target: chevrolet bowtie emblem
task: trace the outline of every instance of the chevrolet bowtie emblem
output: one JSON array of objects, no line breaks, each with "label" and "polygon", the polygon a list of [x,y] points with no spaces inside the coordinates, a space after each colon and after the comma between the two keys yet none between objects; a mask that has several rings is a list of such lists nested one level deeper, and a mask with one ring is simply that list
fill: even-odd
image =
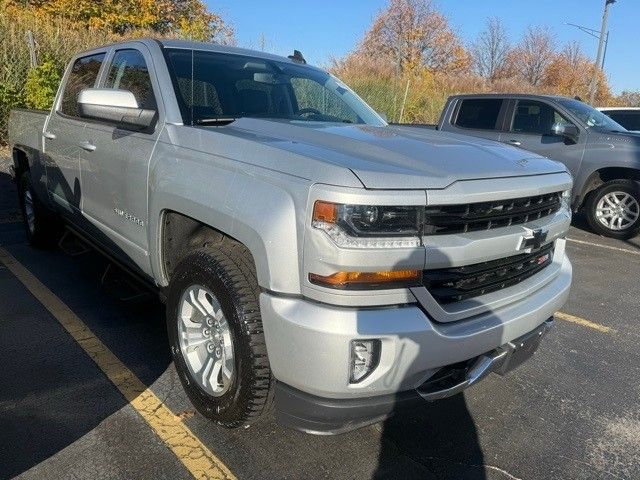
[{"label": "chevrolet bowtie emblem", "polygon": [[546,240],[549,233],[540,229],[536,229],[534,230],[529,230],[522,238],[518,250],[522,250],[533,251],[538,250]]}]

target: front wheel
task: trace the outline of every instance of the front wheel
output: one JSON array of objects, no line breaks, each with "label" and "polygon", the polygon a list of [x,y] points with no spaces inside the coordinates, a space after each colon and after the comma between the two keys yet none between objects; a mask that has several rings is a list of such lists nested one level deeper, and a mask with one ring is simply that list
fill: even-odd
[{"label": "front wheel", "polygon": [[258,301],[259,290],[254,269],[248,265],[246,249],[239,244],[222,242],[215,251],[206,249],[196,251],[180,262],[171,278],[167,304],[167,326],[174,362],[182,384],[192,403],[200,413],[224,427],[233,428],[252,422],[268,411],[272,401],[272,378],[269,366]]},{"label": "front wheel", "polygon": [[596,233],[613,238],[627,239],[637,235],[640,228],[640,188],[637,182],[630,180],[616,180],[607,182],[594,191],[590,193],[585,204],[586,215],[589,225]]}]

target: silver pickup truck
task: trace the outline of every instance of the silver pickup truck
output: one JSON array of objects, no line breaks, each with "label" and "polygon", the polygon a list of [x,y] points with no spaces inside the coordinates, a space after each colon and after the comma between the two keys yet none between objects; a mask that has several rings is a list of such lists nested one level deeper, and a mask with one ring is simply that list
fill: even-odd
[{"label": "silver pickup truck", "polygon": [[403,405],[455,395],[492,372],[503,374],[531,357],[567,297],[573,272],[565,253],[565,236],[570,223],[569,194],[573,181],[562,164],[495,142],[436,131],[403,130],[390,126],[343,83],[322,70],[307,65],[299,53],[286,58],[235,48],[173,40],[139,40],[99,48],[77,55],[68,67],[51,112],[13,111],[10,120],[10,138],[28,239],[36,246],[49,244],[61,223],[158,289],[165,302],[168,333],[176,369],[190,399],[201,413],[226,428],[244,425],[274,410],[278,422],[310,433],[339,433],[384,419]]}]

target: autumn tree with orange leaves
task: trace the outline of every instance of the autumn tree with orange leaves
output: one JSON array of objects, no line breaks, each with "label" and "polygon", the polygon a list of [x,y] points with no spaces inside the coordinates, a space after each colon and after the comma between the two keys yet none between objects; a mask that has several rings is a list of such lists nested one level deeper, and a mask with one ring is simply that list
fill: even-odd
[{"label": "autumn tree with orange leaves", "polygon": [[220,43],[230,43],[233,39],[233,31],[219,16],[209,11],[202,0],[103,0],[99,2],[92,0],[9,0],[6,5],[30,10],[37,15],[66,19],[81,28],[96,29],[122,35],[140,30],[144,30],[161,35],[176,35],[203,41],[215,40]]},{"label": "autumn tree with orange leaves", "polygon": [[[390,119],[414,122],[436,122],[448,95],[461,93],[504,92],[543,93],[585,97],[595,64],[573,43],[558,50],[553,32],[546,26],[530,26],[513,46],[510,41],[507,30],[500,18],[489,18],[482,32],[466,48],[443,14],[437,10],[432,0],[389,0],[388,6],[378,14],[361,42],[344,58],[332,60],[331,70],[349,84],[366,100]],[[596,99],[599,104],[615,103],[606,78],[602,74]],[[633,101],[636,97],[627,93],[624,102]]]},{"label": "autumn tree with orange leaves", "polygon": [[434,8],[431,0],[390,0],[389,6],[376,17],[372,26],[354,53],[355,56],[376,57],[383,58],[399,71],[405,71],[420,68],[451,72],[468,68],[470,60],[468,55],[456,35],[451,29],[446,18]]}]

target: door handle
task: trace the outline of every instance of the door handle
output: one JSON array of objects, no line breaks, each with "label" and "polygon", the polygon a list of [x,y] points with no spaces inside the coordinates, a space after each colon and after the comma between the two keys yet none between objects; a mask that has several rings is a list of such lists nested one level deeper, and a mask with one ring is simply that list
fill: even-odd
[{"label": "door handle", "polygon": [[506,142],[509,143],[511,145],[517,146],[521,146],[521,142],[517,140],[513,139]]},{"label": "door handle", "polygon": [[92,152],[96,150],[96,146],[88,141],[83,141],[85,142],[82,142],[78,145],[84,150],[90,152]]},{"label": "door handle", "polygon": [[52,133],[45,131],[43,133],[44,138],[51,140],[52,140],[56,139],[56,135]]}]

